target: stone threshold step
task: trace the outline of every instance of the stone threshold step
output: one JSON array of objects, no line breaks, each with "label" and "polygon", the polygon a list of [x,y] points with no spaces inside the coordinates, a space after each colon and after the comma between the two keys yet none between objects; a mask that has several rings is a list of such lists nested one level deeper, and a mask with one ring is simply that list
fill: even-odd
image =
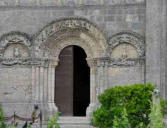
[{"label": "stone threshold step", "polygon": [[91,126],[87,125],[60,125],[60,128],[93,128]]},{"label": "stone threshold step", "polygon": [[75,125],[73,124],[77,125],[75,124],[85,125],[89,125],[90,123],[90,119],[86,117],[59,117],[59,121],[57,122],[61,125],[62,124],[66,125],[64,124],[70,124]]}]

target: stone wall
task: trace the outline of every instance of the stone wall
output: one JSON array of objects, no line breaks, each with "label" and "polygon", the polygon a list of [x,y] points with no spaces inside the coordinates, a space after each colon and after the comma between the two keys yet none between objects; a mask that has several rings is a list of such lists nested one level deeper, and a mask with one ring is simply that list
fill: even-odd
[{"label": "stone wall", "polygon": [[123,2],[123,4],[112,5],[108,6],[103,5],[97,6],[89,5],[91,6],[85,6],[87,5],[80,7],[76,6],[72,7],[66,6],[68,7],[60,6],[62,7],[38,6],[30,6],[26,7],[20,6],[15,6],[11,7],[9,6],[5,6],[0,8],[0,29],[1,27],[0,35],[13,31],[18,31],[27,33],[31,35],[38,33],[42,28],[51,22],[56,20],[59,19],[69,17],[80,17],[88,19],[90,21],[96,25],[100,28],[100,30],[104,32],[107,38],[108,38],[114,34],[115,34],[124,30],[129,30],[134,31],[142,35],[146,34],[145,33],[145,5],[143,2],[140,4],[127,4]]},{"label": "stone wall", "polygon": [[3,6],[19,6],[17,5],[22,6],[74,6],[91,5],[108,5],[125,4],[138,4],[143,3],[146,1],[144,0],[46,0],[48,1],[44,0],[27,0],[29,1],[25,0],[0,0],[0,5]]},{"label": "stone wall", "polygon": [[[0,99],[0,101],[4,107],[6,115],[11,115],[15,111],[25,117],[28,116],[24,111],[27,105],[29,107],[27,111],[31,112],[34,102],[38,102],[46,115],[53,115],[57,109],[54,102],[54,70],[58,63],[58,58],[59,54],[64,47],[71,45],[76,45],[82,47],[87,54],[91,71],[91,103],[87,111],[87,116],[95,108],[97,100],[97,95],[103,92],[106,88],[115,86],[116,85],[126,85],[134,83],[145,83],[144,66],[145,62],[144,58],[144,44],[146,7],[144,0],[65,0],[16,0],[0,0],[0,55],[1,75],[0,87],[4,88],[5,85],[7,90],[1,89],[0,94],[2,98],[13,86],[22,87],[22,90],[18,90],[16,95]],[[129,49],[122,47],[124,52],[116,52],[122,50],[118,49],[112,57],[112,51],[121,43],[130,44]],[[25,96],[25,90],[30,87],[32,87],[31,93]],[[68,31],[60,32],[64,29],[68,29]],[[26,104],[30,102],[30,106]],[[24,109],[21,108],[22,104]],[[64,27],[58,27],[62,25]],[[124,80],[119,80],[124,78]]]},{"label": "stone wall", "polygon": [[[166,8],[165,0],[85,0],[0,0],[0,85],[0,101],[5,109],[5,114],[10,115],[15,111],[24,116],[28,116],[26,110],[31,113],[33,105],[37,100],[45,115],[53,115],[57,110],[54,100],[55,67],[58,65],[59,55],[62,49],[70,45],[76,45],[82,47],[87,55],[87,59],[91,72],[91,103],[87,110],[87,116],[97,107],[97,96],[107,88],[117,85],[129,85],[135,83],[142,83],[151,82],[161,89],[163,98],[166,98],[166,67],[166,30],[163,28],[166,28]],[[157,12],[153,12],[155,8]],[[30,106],[26,104],[30,102]],[[17,93],[12,92],[16,90]]]},{"label": "stone wall", "polygon": [[25,116],[26,114],[30,116],[30,113],[28,112],[32,112],[33,104],[31,104],[33,100],[32,92],[31,75],[31,68],[25,67],[21,67],[18,66],[14,67],[10,67],[12,68],[6,67],[0,67],[0,91],[0,102],[3,103],[4,113],[5,111],[6,116],[11,116],[15,111],[16,113],[16,114],[21,116]]}]

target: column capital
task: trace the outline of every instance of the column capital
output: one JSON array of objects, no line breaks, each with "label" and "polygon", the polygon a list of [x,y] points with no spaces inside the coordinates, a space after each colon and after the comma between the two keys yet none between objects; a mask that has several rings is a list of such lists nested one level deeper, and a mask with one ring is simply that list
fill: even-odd
[{"label": "column capital", "polygon": [[56,67],[58,65],[59,61],[59,59],[55,58],[51,58],[50,61],[50,67]]}]

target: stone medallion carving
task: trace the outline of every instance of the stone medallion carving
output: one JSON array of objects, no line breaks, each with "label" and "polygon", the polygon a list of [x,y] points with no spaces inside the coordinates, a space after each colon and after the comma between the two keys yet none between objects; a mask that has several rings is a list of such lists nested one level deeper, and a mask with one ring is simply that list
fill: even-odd
[{"label": "stone medallion carving", "polygon": [[132,66],[138,64],[143,64],[144,59],[145,55],[145,45],[143,37],[135,33],[129,32],[121,32],[111,37],[108,44],[109,46],[107,50],[108,53],[111,59],[111,65],[124,66]]},{"label": "stone medallion carving", "polygon": [[129,32],[123,32],[119,33],[115,35],[110,38],[109,43],[110,51],[109,51],[111,54],[114,49],[115,48],[119,45],[122,44],[126,44],[124,43],[130,44],[129,46],[131,45],[136,48],[136,50],[139,58],[140,57],[144,57],[145,55],[145,46],[144,39],[139,35],[135,33]]},{"label": "stone medallion carving", "polygon": [[29,58],[31,57],[31,44],[30,40],[26,34],[18,32],[11,32],[11,33],[3,35],[0,40],[0,62],[3,64],[8,65],[23,64],[20,62],[23,62]]},{"label": "stone medallion carving", "polygon": [[[27,52],[31,49],[31,44],[30,40],[29,40],[27,35],[23,33],[17,32],[10,32],[12,33],[5,34],[1,37],[0,42],[0,56],[3,57],[4,57],[4,55],[6,51],[6,50],[11,49],[9,50],[13,51],[13,56],[12,55],[9,55],[13,57],[15,56],[15,57],[19,57],[19,54],[24,53],[20,50],[26,51],[24,50],[27,49]],[[26,52],[25,54],[22,55],[25,56]],[[29,53],[27,53],[27,54],[31,54]],[[8,54],[10,54],[9,52]],[[11,50],[12,49],[14,50]]]},{"label": "stone medallion carving", "polygon": [[29,57],[29,52],[26,46],[25,46],[21,44],[17,43],[18,44],[10,44],[5,50],[3,54],[3,57],[6,58],[25,58]]}]

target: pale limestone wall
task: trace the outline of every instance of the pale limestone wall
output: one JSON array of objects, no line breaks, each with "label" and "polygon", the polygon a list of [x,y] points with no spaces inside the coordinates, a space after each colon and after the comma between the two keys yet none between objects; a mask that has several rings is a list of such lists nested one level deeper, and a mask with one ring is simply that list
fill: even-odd
[{"label": "pale limestone wall", "polygon": [[[144,36],[145,32],[145,13],[146,9],[145,7],[145,3],[137,4],[125,4],[123,1],[123,4],[110,5],[104,6],[106,5],[94,6],[95,5],[88,6],[84,5],[81,7],[73,6],[75,7],[65,6],[58,7],[42,6],[43,7],[35,6],[32,7],[28,6],[29,7],[17,6],[11,7],[5,6],[0,8],[0,29],[1,27],[0,35],[11,32],[12,31],[17,31],[24,32],[28,34],[33,35],[37,33],[44,27],[51,22],[62,18],[73,17],[81,17],[87,19],[94,24],[102,31],[103,31],[107,38],[111,37],[112,35],[125,30],[132,31],[139,33],[139,34]],[[119,0],[114,0],[117,1]]]},{"label": "pale limestone wall", "polygon": [[[0,0],[0,74],[0,103],[3,102],[3,106],[6,115],[11,115],[14,111],[24,117],[30,117],[32,107],[36,100],[41,106],[45,115],[53,115],[57,110],[54,100],[54,72],[55,68],[58,64],[58,55],[64,47],[71,45],[77,45],[83,48],[88,55],[88,63],[91,69],[91,103],[87,111],[88,115],[96,108],[97,98],[98,95],[108,88],[117,85],[128,85],[136,83],[142,83],[151,82],[161,89],[163,98],[167,97],[166,78],[166,20],[166,0],[78,0]],[[32,93],[27,93],[28,88],[32,86]],[[69,29],[63,32],[61,28]],[[27,105],[30,100],[33,104]],[[22,50],[20,52],[17,47]],[[126,47],[127,45],[133,47]],[[27,116],[27,111],[29,112]]]},{"label": "pale limestone wall", "polygon": [[109,86],[110,88],[116,86],[120,86],[131,85],[137,83],[144,83],[144,67],[140,66],[135,66],[137,67],[110,67],[108,71],[109,75],[108,77],[110,85],[109,83]]},{"label": "pale limestone wall", "polygon": [[[11,67],[9,68],[5,67],[1,67],[0,70],[0,104],[1,102],[4,109],[6,115],[9,116],[13,115],[14,111],[17,114],[24,116],[31,113],[29,113],[33,106],[30,105],[32,105],[31,102],[33,101],[32,97],[32,93],[31,74],[31,68],[25,67],[21,67],[17,66],[15,67]],[[27,110],[25,109],[26,107],[27,109]]]},{"label": "pale limestone wall", "polygon": [[74,6],[91,5],[112,5],[125,3],[130,4],[135,4],[133,3],[138,4],[142,3],[146,0],[0,0],[0,6],[10,6],[8,5],[13,6],[17,5],[24,6]]}]

